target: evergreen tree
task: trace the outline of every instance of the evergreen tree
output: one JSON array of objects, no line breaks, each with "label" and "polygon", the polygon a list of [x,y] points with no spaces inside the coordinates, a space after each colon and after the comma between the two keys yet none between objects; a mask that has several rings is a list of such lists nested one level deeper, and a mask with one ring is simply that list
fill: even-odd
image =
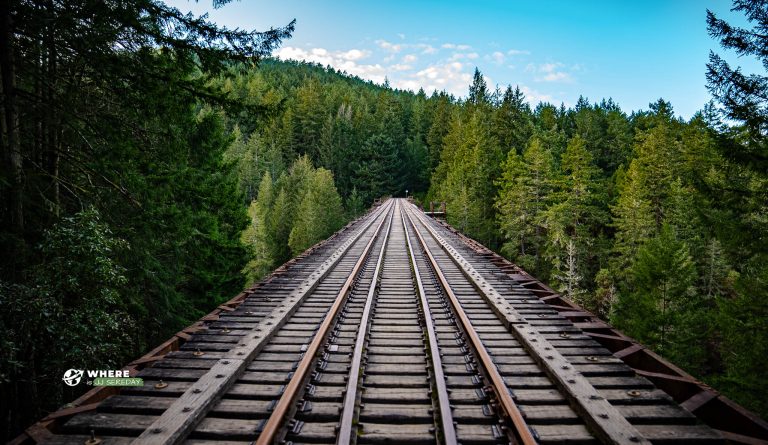
[{"label": "evergreen tree", "polygon": [[343,211],[340,197],[334,185],[332,174],[327,169],[319,168],[309,178],[302,198],[297,209],[296,221],[290,233],[289,242],[293,255],[297,255],[316,243],[329,236],[341,227]]},{"label": "evergreen tree", "polygon": [[[707,87],[712,94],[723,106],[723,113],[726,118],[743,124],[749,139],[743,143],[731,145],[726,153],[741,164],[764,174],[768,173],[768,144],[766,144],[766,132],[768,128],[768,106],[765,101],[768,96],[768,76],[759,74],[744,74],[740,68],[735,68],[711,50],[707,67]],[[739,56],[754,56],[762,63],[763,67],[768,66],[768,36],[765,31],[768,26],[768,17],[765,0],[734,0],[733,10],[742,13],[754,29],[747,29],[735,26],[718,17],[711,11],[707,9],[707,28],[710,36],[718,40],[724,49],[734,50]]]},{"label": "evergreen tree", "polygon": [[244,245],[249,249],[250,259],[244,269],[247,283],[255,282],[273,269],[274,261],[271,255],[270,245],[273,242],[270,238],[268,219],[275,198],[272,177],[267,171],[262,178],[256,201],[252,201],[248,209],[248,215],[250,219],[250,224],[243,232],[241,238]]},{"label": "evergreen tree", "polygon": [[512,90],[511,86],[508,86],[503,95],[500,105],[494,112],[493,121],[493,128],[494,134],[499,142],[502,152],[505,156],[509,150],[515,150],[518,154],[522,154],[528,141],[532,134],[534,129],[532,119],[532,113],[529,106],[525,101],[525,97],[519,86]]},{"label": "evergreen tree", "polygon": [[488,91],[487,84],[479,69],[476,66],[473,76],[473,81],[469,88],[469,92],[467,100],[467,103],[476,106],[482,106],[489,105],[490,99],[490,95]]},{"label": "evergreen tree", "polygon": [[534,136],[530,141],[522,157],[513,151],[509,152],[498,184],[499,192],[496,205],[499,210],[499,226],[504,239],[503,252],[519,265],[540,277],[546,277],[548,271],[542,260],[545,242],[544,217],[552,187],[553,169],[552,155],[543,147],[541,140]]},{"label": "evergreen tree", "polygon": [[702,319],[699,300],[694,286],[697,279],[696,267],[688,249],[687,244],[677,239],[672,225],[664,224],[658,235],[652,238],[638,250],[637,259],[629,270],[635,291],[619,298],[613,321],[630,335],[681,365],[696,372],[701,369],[705,354],[704,347],[707,333],[701,324]]},{"label": "evergreen tree", "polygon": [[560,162],[562,175],[554,181],[554,190],[550,198],[553,202],[546,212],[547,242],[547,250],[546,255],[553,269],[553,278],[555,283],[566,296],[591,309],[595,309],[598,305],[593,301],[586,301],[585,290],[590,284],[588,278],[593,276],[603,252],[598,249],[598,235],[606,217],[599,203],[605,201],[600,188],[600,171],[593,164],[592,157],[586,146],[585,140],[578,135],[570,140]]}]

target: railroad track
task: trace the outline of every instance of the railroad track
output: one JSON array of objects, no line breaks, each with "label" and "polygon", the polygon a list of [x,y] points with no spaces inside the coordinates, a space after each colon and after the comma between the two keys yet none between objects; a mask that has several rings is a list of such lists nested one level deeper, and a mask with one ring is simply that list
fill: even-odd
[{"label": "railroad track", "polygon": [[589,337],[490,262],[405,200],[389,200],[322,246],[286,268],[280,279],[253,291],[238,307],[220,315],[181,347],[138,374],[145,379],[144,387],[128,388],[98,404],[96,408],[73,416],[45,442],[91,444],[240,443],[409,444],[704,443],[722,442],[720,436]]}]

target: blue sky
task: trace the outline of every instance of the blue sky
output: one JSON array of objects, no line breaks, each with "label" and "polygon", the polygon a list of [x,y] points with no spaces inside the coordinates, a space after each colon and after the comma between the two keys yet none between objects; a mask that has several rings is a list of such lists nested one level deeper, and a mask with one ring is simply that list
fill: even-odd
[{"label": "blue sky", "polygon": [[[731,2],[717,0],[683,1],[659,0],[602,2],[586,0],[556,1],[368,1],[250,0],[236,1],[214,11],[206,1],[168,0],[169,5],[198,14],[209,11],[211,20],[225,26],[263,30],[297,20],[296,33],[275,53],[278,57],[318,62],[381,84],[386,76],[392,86],[406,89],[445,90],[457,96],[466,96],[473,71],[477,66],[492,86],[520,85],[531,104],[543,101],[573,105],[581,94],[593,101],[611,97],[627,112],[647,108],[649,103],[661,97],[671,102],[678,115],[688,119],[710,99],[705,87],[705,67],[710,49],[724,53],[706,33],[705,14],[707,8],[735,24],[745,25],[741,16],[730,12]],[[765,72],[755,61],[725,54],[729,60],[751,72]]]}]

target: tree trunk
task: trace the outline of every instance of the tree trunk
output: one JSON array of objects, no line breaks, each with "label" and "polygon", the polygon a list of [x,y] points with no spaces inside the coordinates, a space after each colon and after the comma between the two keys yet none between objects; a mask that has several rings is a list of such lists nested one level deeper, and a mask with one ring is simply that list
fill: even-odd
[{"label": "tree trunk", "polygon": [[13,34],[12,30],[13,26],[9,0],[1,0],[0,5],[0,73],[2,77],[3,107],[4,117],[3,140],[5,160],[11,183],[9,200],[10,204],[10,224],[19,233],[23,233],[24,228],[23,205],[23,168],[21,150],[19,143],[19,120],[16,101]]}]

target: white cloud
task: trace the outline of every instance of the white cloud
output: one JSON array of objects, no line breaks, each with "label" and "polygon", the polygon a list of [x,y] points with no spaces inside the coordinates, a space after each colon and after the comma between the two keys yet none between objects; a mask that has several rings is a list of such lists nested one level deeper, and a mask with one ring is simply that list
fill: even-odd
[{"label": "white cloud", "polygon": [[534,74],[534,80],[538,82],[557,82],[568,83],[574,81],[570,73],[566,71],[564,64],[559,62],[549,62],[537,65],[532,63],[527,64],[525,71]]},{"label": "white cloud", "polygon": [[553,102],[553,99],[551,95],[542,93],[521,84],[520,88],[524,95],[528,103],[534,105],[540,102]]},{"label": "white cloud", "polygon": [[505,60],[505,54],[499,51],[496,51],[486,57],[487,59],[492,60],[497,64],[501,65]]},{"label": "white cloud", "polygon": [[395,64],[388,67],[388,69],[395,71],[407,71],[412,69],[413,68],[411,65],[403,64]]},{"label": "white cloud", "polygon": [[[444,91],[459,97],[466,97],[474,67],[482,63],[478,62],[482,58],[484,64],[495,65],[499,71],[495,75],[502,77],[513,70],[526,72],[529,84],[539,86],[543,91],[521,86],[529,102],[534,103],[541,101],[553,102],[563,93],[555,93],[552,89],[555,85],[573,82],[573,76],[584,71],[580,65],[549,61],[545,63],[527,63],[530,59],[520,56],[531,52],[524,50],[503,48],[490,46],[481,51],[465,44],[441,43],[435,39],[408,40],[405,35],[397,34],[393,41],[381,39],[375,40],[367,47],[336,50],[319,47],[284,47],[275,51],[274,55],[279,58],[306,61],[332,67],[352,75],[381,84],[387,79],[394,88],[416,91],[422,88],[429,94],[435,91]],[[488,85],[495,84],[485,73]]]},{"label": "white cloud", "polygon": [[388,51],[396,53],[401,51],[403,49],[403,45],[401,44],[395,44],[382,39],[380,40],[376,40],[375,43],[381,48]]},{"label": "white cloud", "polygon": [[432,45],[426,44],[417,44],[416,47],[421,49],[422,50],[422,54],[435,54],[438,50],[434,47]]},{"label": "white cloud", "polygon": [[453,49],[461,51],[465,51],[470,49],[472,48],[470,45],[462,44],[445,43],[440,46],[445,49]]},{"label": "white cloud", "polygon": [[314,48],[307,50],[300,48],[286,46],[275,51],[273,55],[281,59],[286,60],[290,59],[315,63],[325,66],[330,66],[341,71],[345,71],[349,74],[373,81],[377,83],[383,83],[386,75],[390,71],[380,64],[361,64],[357,62],[369,56],[370,52],[366,50],[360,50],[354,49],[346,51],[329,51],[323,48]]},{"label": "white cloud", "polygon": [[546,74],[544,77],[540,78],[546,82],[570,81],[572,80],[569,74],[564,72],[554,72]]},{"label": "white cloud", "polygon": [[341,54],[341,57],[347,60],[358,60],[369,57],[371,53],[367,50],[352,49]]},{"label": "white cloud", "polygon": [[468,59],[473,60],[478,58],[479,54],[475,52],[469,53],[455,52],[447,59],[450,61],[457,61],[463,59]]},{"label": "white cloud", "polygon": [[405,88],[416,90],[421,86],[428,93],[435,91],[444,91],[457,96],[462,96],[466,95],[468,86],[471,82],[472,78],[472,74],[464,69],[470,66],[470,65],[455,61],[449,61],[442,63],[432,64],[412,74],[407,75],[395,84],[400,88]]}]

